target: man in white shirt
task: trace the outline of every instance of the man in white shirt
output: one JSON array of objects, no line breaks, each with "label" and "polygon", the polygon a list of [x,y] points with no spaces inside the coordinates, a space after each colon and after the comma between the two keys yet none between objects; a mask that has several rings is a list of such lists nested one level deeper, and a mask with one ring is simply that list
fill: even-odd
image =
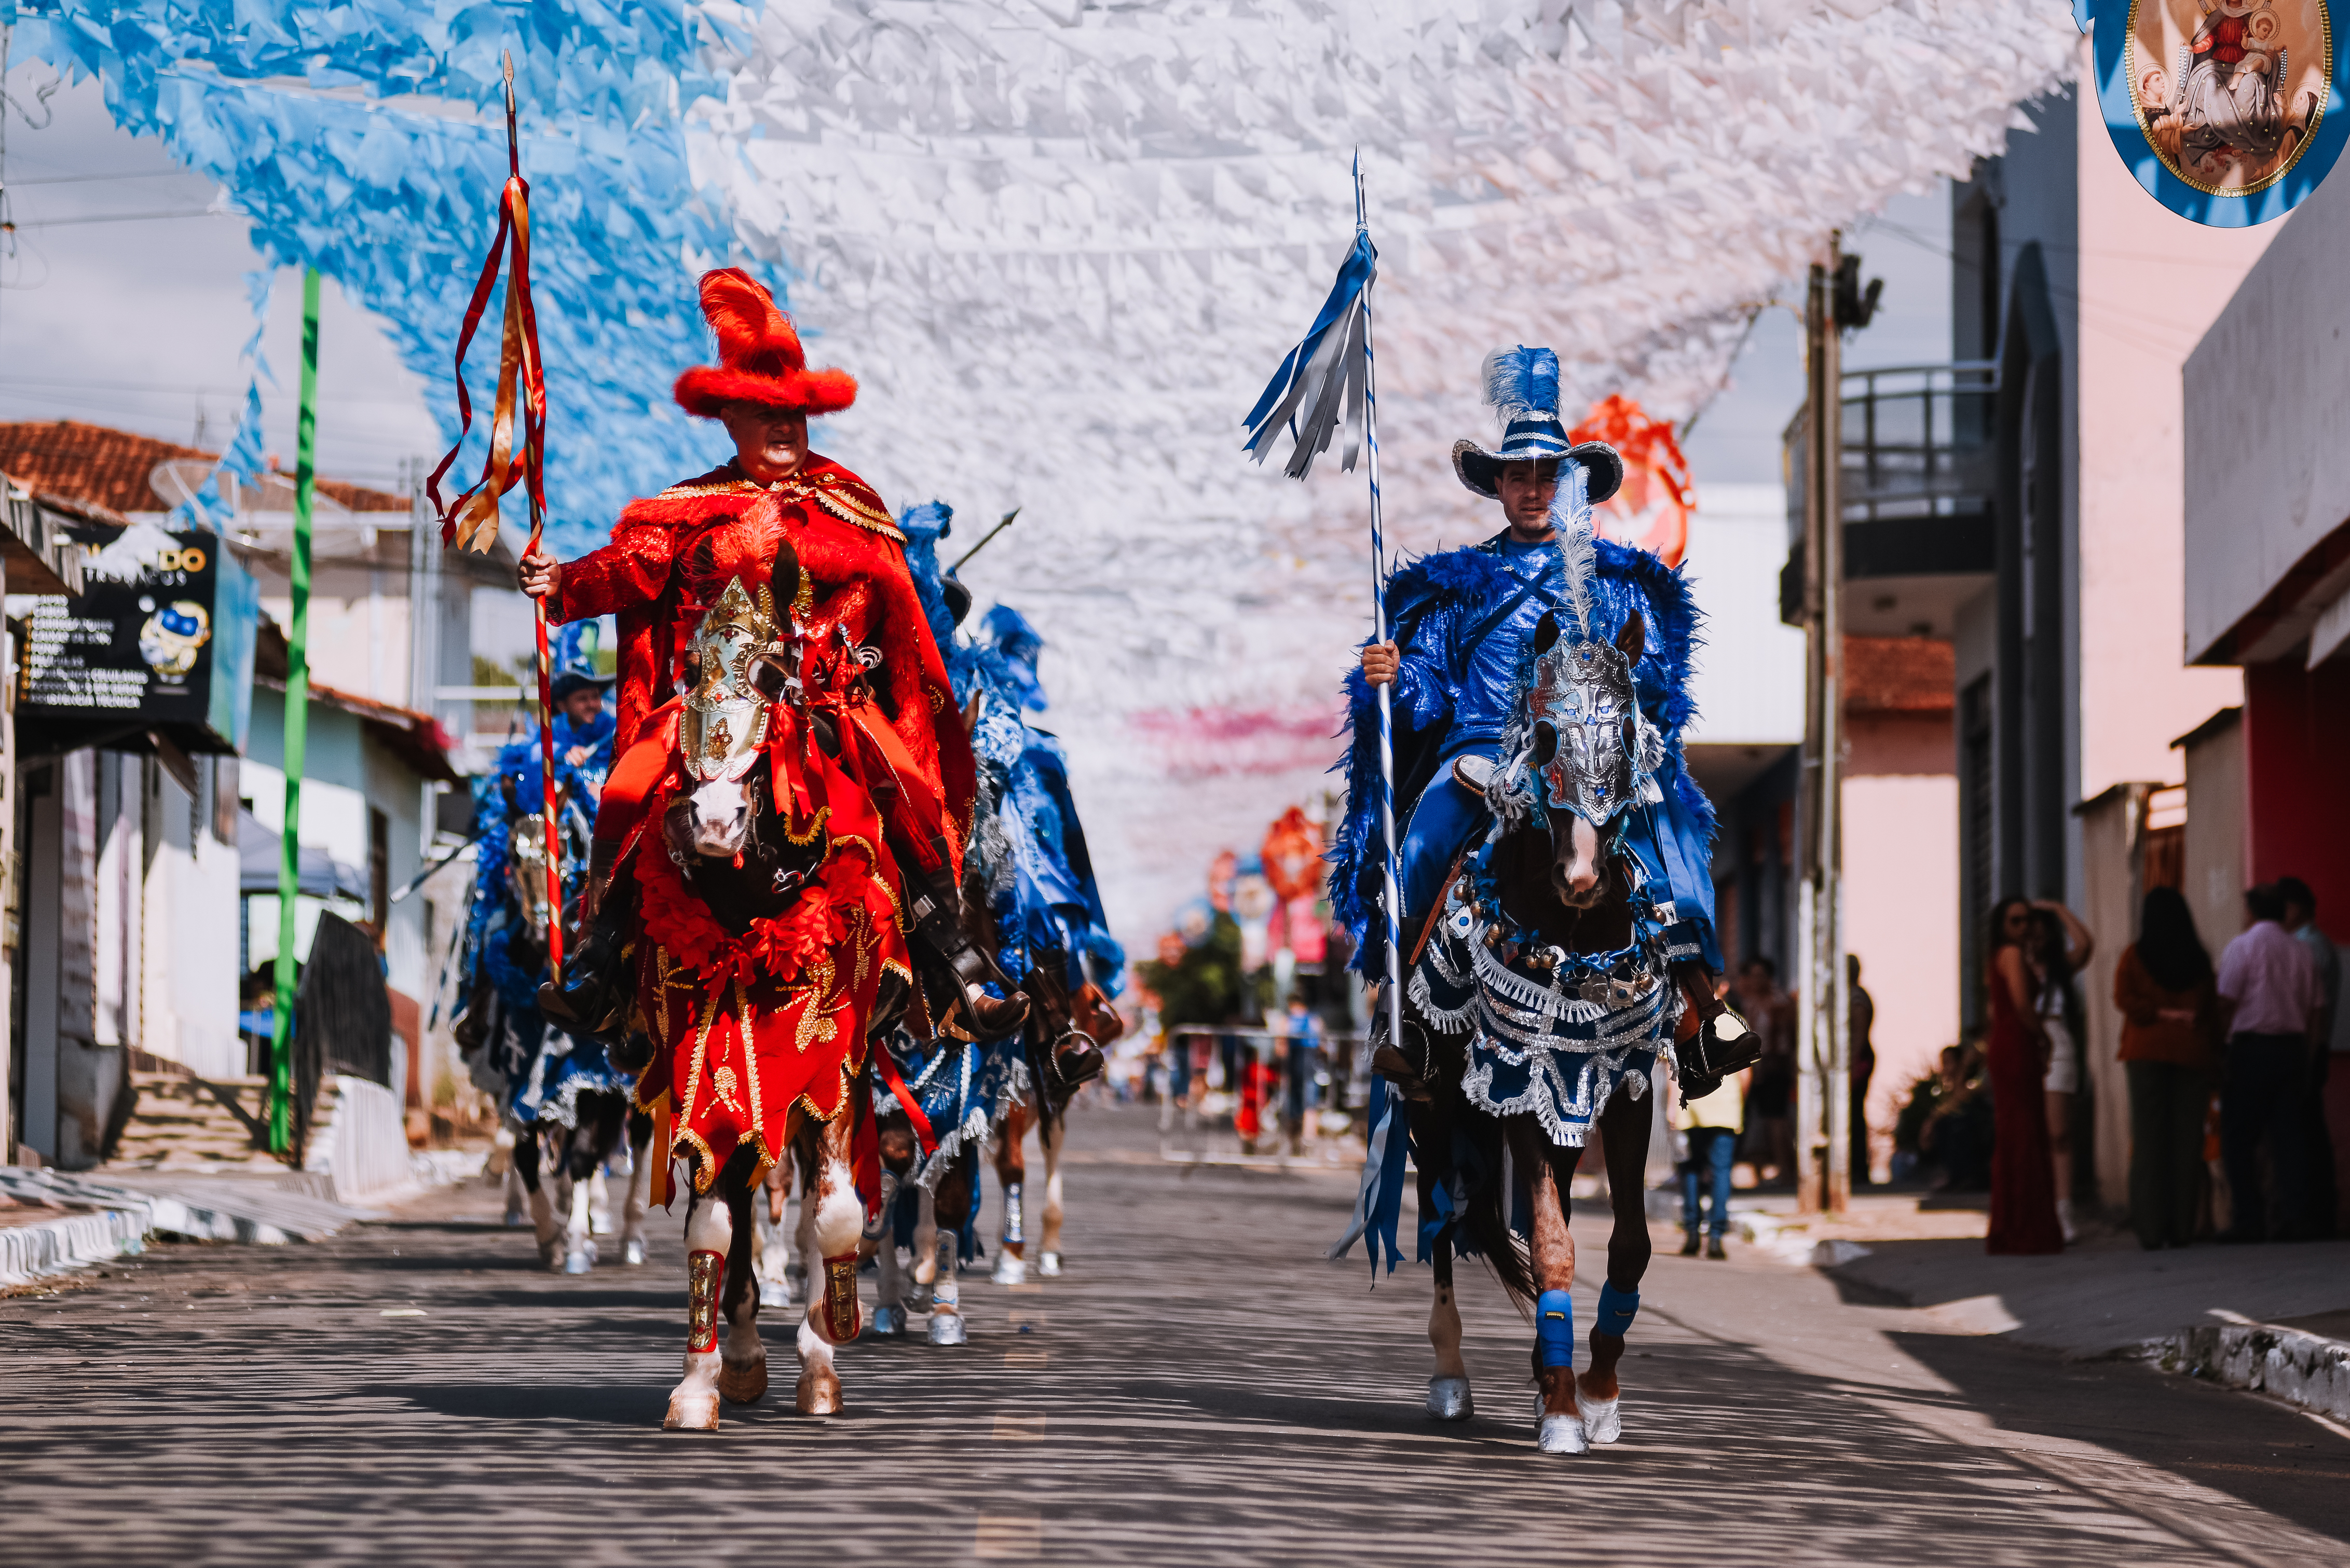
[{"label": "man in white shirt", "polygon": [[[2309,947],[2297,940],[2282,924],[2285,903],[2273,884],[2263,884],[2246,892],[2246,909],[2253,923],[2223,950],[2216,981],[2228,1030],[2222,1093],[2222,1155],[2230,1194],[2231,1223],[2220,1238],[2223,1242],[2299,1239],[2310,1231],[2306,1116],[2310,1064],[2325,1006],[2318,964]],[[2276,1179],[2272,1203],[2263,1201],[2258,1151],[2263,1137],[2269,1141]]]},{"label": "man in white shirt", "polygon": [[2334,1235],[2338,1223],[2337,1179],[2333,1136],[2328,1125],[2326,1106],[2332,1055],[2342,1047],[2343,1017],[2340,1003],[2342,961],[2337,948],[2316,923],[2317,896],[2303,879],[2290,876],[2277,878],[2276,887],[2284,909],[2282,926],[2310,950],[2317,964],[2323,1004],[2316,1025],[2304,1121],[2308,1152],[2309,1218],[2312,1231],[2320,1238]]}]

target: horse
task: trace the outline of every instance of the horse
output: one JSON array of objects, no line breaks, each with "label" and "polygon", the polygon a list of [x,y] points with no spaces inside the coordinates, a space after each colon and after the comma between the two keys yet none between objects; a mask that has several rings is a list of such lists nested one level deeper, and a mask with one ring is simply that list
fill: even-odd
[{"label": "horse", "polygon": [[[1435,1292],[1428,1330],[1436,1360],[1426,1407],[1440,1420],[1465,1419],[1473,1412],[1452,1273],[1456,1252],[1482,1253],[1509,1294],[1535,1314],[1533,1377],[1540,1391],[1538,1441],[1544,1452],[1577,1452],[1621,1436],[1619,1363],[1650,1253],[1643,1179],[1652,1125],[1648,1076],[1660,1051],[1677,1064],[1684,1094],[1702,1096],[1739,1065],[1752,1035],[1719,1002],[1697,950],[1679,925],[1657,847],[1669,742],[1642,711],[1634,679],[1648,633],[1637,606],[1611,642],[1583,628],[1571,639],[1555,611],[1536,625],[1515,715],[1495,755],[1457,758],[1455,781],[1485,797],[1493,823],[1484,844],[1463,851],[1409,953],[1406,1038],[1377,1046],[1373,1064],[1403,1092]],[[1593,1128],[1600,1137],[1613,1220],[1598,1320],[1590,1330],[1586,1370],[1573,1371],[1571,1179]]]},{"label": "horse", "polygon": [[[1003,1190],[1003,1223],[993,1280],[1008,1285],[1025,1282],[1027,1264],[1024,1141],[1031,1126],[1035,1128],[1045,1168],[1045,1189],[1038,1221],[1036,1270],[1042,1277],[1059,1277],[1064,1265],[1061,1234],[1065,1213],[1061,1158],[1066,1145],[1067,1107],[1078,1089],[1102,1071],[1102,1051],[1122,1035],[1125,1023],[1098,986],[1087,980],[1072,988],[1066,954],[1050,948],[1038,953],[1021,983],[1032,1002],[1031,1018],[1022,1038],[1035,1095],[1012,1103],[1001,1119],[992,1144],[998,1179]],[[1073,1058],[1090,1066],[1082,1075],[1066,1064]]]},{"label": "horse", "polygon": [[[787,613],[802,580],[797,556],[784,543],[760,570],[694,559],[712,593],[683,654],[686,691],[644,721],[605,798],[619,835],[598,839],[600,870],[568,1012],[626,1041],[619,1064],[638,1078],[637,1098],[696,1156],[687,1215],[688,1332],[683,1376],[669,1396],[665,1429],[716,1430],[722,1402],[754,1403],[767,1391],[766,1353],[759,1335],[758,1216],[774,1166],[796,1165],[803,1187],[800,1254],[812,1264],[809,1300],[796,1334],[798,1410],[826,1416],[843,1407],[835,1349],[858,1338],[863,1321],[856,1275],[874,1170],[866,1054],[916,994],[880,821],[852,727],[870,721],[866,677],[880,658],[836,624],[811,630]],[[670,1164],[657,1135],[656,1172]]]},{"label": "horse", "polygon": [[[543,1267],[573,1274],[588,1273],[600,1256],[593,1234],[610,1228],[609,1213],[602,1213],[598,1178],[626,1136],[632,1158],[621,1220],[624,1262],[641,1265],[650,1172],[645,1157],[651,1120],[631,1108],[626,1081],[614,1070],[600,1041],[552,1025],[540,1004],[552,919],[544,819],[517,804],[536,784],[538,747],[534,734],[510,744],[501,757],[498,782],[477,809],[492,817],[481,836],[484,870],[476,879],[480,930],[472,1001],[453,1033],[473,1063],[474,1081],[497,1097],[515,1133],[509,1223],[526,1204]],[[577,769],[567,769],[558,787],[558,834],[576,893],[591,829],[582,801],[589,787]]]}]

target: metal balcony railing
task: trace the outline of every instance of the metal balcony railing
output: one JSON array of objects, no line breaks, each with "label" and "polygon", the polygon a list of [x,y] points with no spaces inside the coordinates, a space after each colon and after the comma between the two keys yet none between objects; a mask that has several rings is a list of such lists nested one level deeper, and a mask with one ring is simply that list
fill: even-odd
[{"label": "metal balcony railing", "polygon": [[[1841,377],[1839,493],[1841,517],[1846,524],[1977,515],[1985,511],[1993,484],[1994,412],[1998,390],[1998,365],[1991,360],[1847,371]],[[1804,452],[1809,410],[1799,410],[1782,437],[1791,546],[1802,538],[1806,487]]]}]

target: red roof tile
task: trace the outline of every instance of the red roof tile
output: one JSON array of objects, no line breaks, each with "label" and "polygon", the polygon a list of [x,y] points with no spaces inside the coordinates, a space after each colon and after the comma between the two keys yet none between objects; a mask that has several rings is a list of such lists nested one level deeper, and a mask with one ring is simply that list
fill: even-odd
[{"label": "red roof tile", "polygon": [[[176,460],[213,462],[216,454],[79,421],[0,422],[0,468],[31,492],[109,508],[115,513],[150,513],[167,509],[170,504],[153,489],[150,478],[158,464]],[[403,497],[321,478],[317,489],[354,512],[408,512],[411,504]]]}]

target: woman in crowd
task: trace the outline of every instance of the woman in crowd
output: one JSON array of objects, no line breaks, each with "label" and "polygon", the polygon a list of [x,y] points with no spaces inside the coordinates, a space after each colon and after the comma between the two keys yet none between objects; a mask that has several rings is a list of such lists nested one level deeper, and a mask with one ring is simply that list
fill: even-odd
[{"label": "woman in crowd", "polygon": [[2050,900],[2032,901],[2033,938],[2027,953],[2034,985],[2034,1010],[2048,1051],[2043,1082],[2057,1220],[2066,1243],[2077,1239],[2070,1210],[2074,1185],[2074,1106],[2082,1075],[2080,1012],[2073,981],[2089,961],[2095,941],[2084,924],[2063,904]]},{"label": "woman in crowd", "polygon": [[1992,1090],[1994,1122],[1988,1251],[1998,1255],[2061,1252],[2064,1238],[2056,1213],[2045,1086],[2051,1045],[2034,1004],[2038,987],[2029,959],[2036,912],[2027,899],[2002,899],[1992,911],[1986,947],[1985,983],[1992,1019],[1985,1059]]},{"label": "woman in crowd", "polygon": [[2144,896],[2137,941],[2123,953],[2115,974],[2115,1002],[2124,1020],[2119,1051],[2129,1089],[2132,1138],[2129,1191],[2132,1225],[2145,1249],[2189,1245],[2196,1230],[2203,1176],[2204,1122],[2210,1097],[2218,1015],[2213,968],[2183,896],[2175,888],[2155,888]]}]

